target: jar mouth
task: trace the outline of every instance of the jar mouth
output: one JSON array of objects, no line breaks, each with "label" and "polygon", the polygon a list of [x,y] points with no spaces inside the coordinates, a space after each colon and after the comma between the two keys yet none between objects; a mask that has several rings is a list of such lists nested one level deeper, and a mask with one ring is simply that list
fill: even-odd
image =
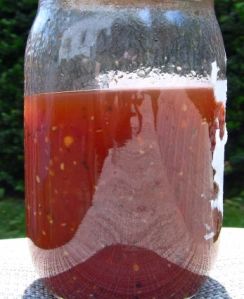
[{"label": "jar mouth", "polygon": [[168,9],[172,8],[175,9],[190,9],[213,8],[214,4],[214,0],[134,0],[133,2],[130,0],[73,0],[39,0],[39,7],[49,5],[60,6],[64,8],[81,8],[84,6],[94,6],[98,5],[117,6],[137,7],[154,6],[163,7],[161,8]]}]

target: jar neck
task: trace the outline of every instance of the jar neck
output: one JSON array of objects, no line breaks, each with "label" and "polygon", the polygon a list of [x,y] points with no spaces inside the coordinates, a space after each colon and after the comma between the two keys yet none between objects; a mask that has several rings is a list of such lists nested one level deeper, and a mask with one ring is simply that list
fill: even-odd
[{"label": "jar neck", "polygon": [[46,6],[50,7],[51,6],[56,6],[66,8],[80,8],[84,5],[94,6],[95,5],[105,5],[114,6],[112,5],[121,6],[141,7],[148,6],[159,6],[166,9],[196,9],[207,8],[211,9],[214,5],[214,0],[133,0],[135,1],[127,0],[70,0],[39,0],[39,7]]}]

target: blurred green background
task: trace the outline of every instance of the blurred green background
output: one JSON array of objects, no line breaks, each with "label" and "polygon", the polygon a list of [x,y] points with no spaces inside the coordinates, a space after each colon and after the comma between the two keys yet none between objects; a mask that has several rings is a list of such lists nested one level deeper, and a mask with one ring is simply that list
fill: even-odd
[{"label": "blurred green background", "polygon": [[[27,36],[35,15],[38,0],[0,0],[0,124],[0,239],[25,236],[24,211],[23,156],[23,132],[22,128],[23,116],[23,68],[24,52]],[[225,42],[228,60],[228,125],[229,137],[226,154],[225,187],[225,209],[224,226],[244,227],[244,137],[243,133],[244,127],[244,82],[243,78],[244,70],[244,37],[243,33],[244,23],[244,1],[218,0],[215,3],[216,11]]]}]

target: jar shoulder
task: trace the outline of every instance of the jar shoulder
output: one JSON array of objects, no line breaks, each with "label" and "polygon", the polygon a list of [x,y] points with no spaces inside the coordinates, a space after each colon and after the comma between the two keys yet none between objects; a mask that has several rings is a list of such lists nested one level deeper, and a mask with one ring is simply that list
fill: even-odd
[{"label": "jar shoulder", "polygon": [[43,73],[40,77],[44,77],[43,72],[49,77],[56,78],[60,76],[67,77],[73,82],[80,76],[86,80],[82,84],[87,87],[88,81],[92,85],[97,72],[102,73],[116,70],[130,72],[137,70],[142,66],[146,68],[150,67],[159,68],[161,72],[169,73],[177,72],[183,75],[193,72],[202,76],[211,75],[212,63],[216,61],[221,79],[225,76],[225,52],[221,33],[214,12],[206,9],[201,11],[173,10],[151,7],[138,8],[98,7],[88,6],[81,11],[75,10],[59,9],[52,12],[40,10],[31,30],[26,49],[26,74],[32,68],[37,68],[35,74]]}]

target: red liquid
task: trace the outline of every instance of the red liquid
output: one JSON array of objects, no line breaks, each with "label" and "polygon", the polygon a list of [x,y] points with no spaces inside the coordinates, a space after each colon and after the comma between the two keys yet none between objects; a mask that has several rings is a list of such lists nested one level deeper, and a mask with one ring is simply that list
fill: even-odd
[{"label": "red liquid", "polygon": [[206,88],[104,91],[54,93],[35,95],[26,98],[25,109],[26,189],[27,221],[28,235],[35,245],[33,249],[34,260],[48,286],[57,294],[66,298],[131,299],[153,299],[184,298],[195,293],[210,268],[221,224],[221,215],[217,209],[212,210],[210,200],[216,198],[218,187],[213,179],[212,156],[215,145],[215,132],[220,126],[220,136],[223,137],[224,117],[223,106],[215,102],[213,90]]}]

